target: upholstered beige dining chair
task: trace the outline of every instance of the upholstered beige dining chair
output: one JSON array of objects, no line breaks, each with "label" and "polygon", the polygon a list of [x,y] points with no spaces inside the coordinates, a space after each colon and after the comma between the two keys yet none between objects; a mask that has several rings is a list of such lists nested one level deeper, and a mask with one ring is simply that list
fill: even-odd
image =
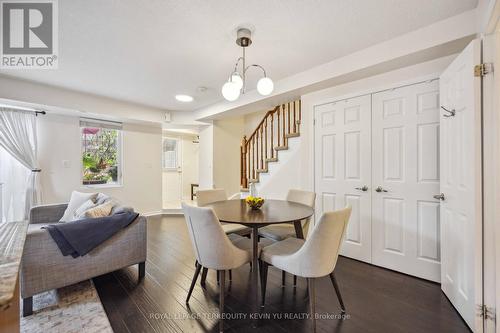
[{"label": "upholstered beige dining chair", "polygon": [[252,243],[250,239],[235,235],[230,240],[223,230],[219,220],[211,208],[195,207],[182,202],[182,208],[184,213],[196,259],[196,270],[186,298],[186,303],[188,303],[201,269],[212,269],[216,270],[220,280],[219,285],[220,286],[219,307],[221,318],[219,325],[220,331],[223,332],[223,323],[222,316],[224,309],[225,271],[237,268],[252,261]]},{"label": "upholstered beige dining chair", "polygon": [[198,190],[197,193],[197,205],[200,206],[204,206],[206,205],[214,202],[227,200],[227,195],[225,190],[223,189],[211,189],[207,190]]},{"label": "upholstered beige dining chair", "polygon": [[[203,190],[197,191],[197,205],[201,207],[218,201],[223,201],[228,200],[225,189],[213,189],[211,190]],[[239,224],[223,224],[223,228],[226,234],[230,234],[235,233],[242,235],[249,235],[251,231],[250,228],[244,226]]]},{"label": "upholstered beige dining chair", "polygon": [[[275,241],[280,241],[290,237],[296,237],[296,232],[294,224],[287,223],[285,224],[276,224],[264,227],[259,229],[259,236]],[[287,194],[286,200],[306,205],[314,209],[316,196],[315,192],[294,189],[290,189]],[[307,237],[310,225],[311,217],[301,221],[303,236]],[[282,286],[285,286],[286,273],[282,270]],[[296,286],[297,279],[294,274],[293,285]]]},{"label": "upholstered beige dining chair", "polygon": [[[211,189],[207,190],[201,190],[197,191],[197,206],[203,206],[219,201],[223,201],[228,200],[226,192],[224,189]],[[223,229],[225,233],[229,235],[233,234],[242,235],[250,235],[251,229],[245,226],[239,224],[227,223],[221,223]],[[207,269],[205,268],[202,273],[201,283],[203,287],[206,281]],[[229,280],[232,280],[232,272],[230,269],[229,274]],[[219,275],[217,275],[217,280],[219,283]],[[233,195],[230,199],[234,197]]]},{"label": "upholstered beige dining chair", "polygon": [[[259,229],[259,236],[270,239],[276,241],[280,241],[290,237],[295,237],[296,235],[294,224],[287,223],[285,224],[276,224],[269,226],[264,227]],[[308,206],[314,209],[316,196],[315,192],[294,189],[290,189],[287,194],[286,200],[289,201],[303,204]],[[310,220],[312,218],[309,218],[301,221],[303,233],[304,237],[306,237],[308,232]]]},{"label": "upholstered beige dining chair", "polygon": [[235,193],[228,198],[230,200],[240,200],[241,198],[241,193],[237,192],[238,193]]},{"label": "upholstered beige dining chair", "polygon": [[323,277],[329,275],[341,306],[342,312],[345,312],[345,308],[337,282],[333,273],[336,265],[340,248],[347,226],[351,213],[351,207],[347,207],[341,210],[324,213],[308,238],[304,240],[291,237],[263,248],[260,256],[262,263],[261,277],[262,297],[262,305],[264,307],[266,287],[268,266],[272,265],[282,270],[298,276],[307,278],[309,295],[310,306],[314,332],[316,327],[315,316],[315,288],[314,283],[316,278]]}]

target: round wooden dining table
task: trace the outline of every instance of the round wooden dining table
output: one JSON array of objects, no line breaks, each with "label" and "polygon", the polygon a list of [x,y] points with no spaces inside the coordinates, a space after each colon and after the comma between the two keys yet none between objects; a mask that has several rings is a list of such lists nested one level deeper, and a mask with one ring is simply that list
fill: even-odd
[{"label": "round wooden dining table", "polygon": [[315,211],[307,205],[289,201],[268,199],[260,209],[254,210],[249,207],[243,199],[241,200],[230,200],[220,201],[205,205],[204,207],[211,207],[221,222],[240,224],[248,227],[252,229],[251,238],[252,236],[252,283],[253,293],[255,297],[253,301],[254,312],[257,313],[259,309],[258,301],[259,297],[258,278],[258,229],[262,227],[274,224],[290,223],[294,224],[297,238],[303,238],[303,232],[301,224],[301,220],[311,217]]}]

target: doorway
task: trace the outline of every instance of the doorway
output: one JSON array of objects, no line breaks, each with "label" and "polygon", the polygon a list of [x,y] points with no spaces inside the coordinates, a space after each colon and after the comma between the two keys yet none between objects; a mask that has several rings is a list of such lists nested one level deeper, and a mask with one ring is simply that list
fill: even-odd
[{"label": "doorway", "polygon": [[198,135],[195,133],[184,133],[173,130],[163,131],[162,156],[163,171],[162,174],[162,184],[163,210],[167,212],[174,211],[181,209],[181,202],[193,202],[192,192],[195,191],[198,183],[198,170],[199,146]]}]

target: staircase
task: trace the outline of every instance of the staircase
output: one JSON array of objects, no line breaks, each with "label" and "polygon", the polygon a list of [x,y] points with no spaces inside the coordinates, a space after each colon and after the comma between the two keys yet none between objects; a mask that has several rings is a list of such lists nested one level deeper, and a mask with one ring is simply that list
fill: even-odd
[{"label": "staircase", "polygon": [[240,161],[241,167],[241,188],[242,192],[248,191],[249,184],[260,182],[260,174],[268,174],[270,164],[279,162],[279,152],[289,150],[289,139],[300,136],[301,114],[301,101],[298,100],[279,105],[267,112],[254,131],[248,138],[245,135],[242,140],[241,147]]}]

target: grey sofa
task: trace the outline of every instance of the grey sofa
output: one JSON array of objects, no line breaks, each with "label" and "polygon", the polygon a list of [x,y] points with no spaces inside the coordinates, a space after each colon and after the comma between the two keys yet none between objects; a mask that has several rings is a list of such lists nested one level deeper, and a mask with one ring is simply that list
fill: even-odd
[{"label": "grey sofa", "polygon": [[140,216],[127,227],[117,233],[84,256],[75,258],[68,256],[63,256],[46,229],[40,228],[48,224],[57,223],[65,211],[67,204],[57,204],[32,207],[30,214],[28,231],[21,263],[20,280],[20,292],[23,299],[23,316],[32,315],[32,296],[42,292],[66,286],[123,268],[138,263],[139,280],[145,276],[145,266],[147,247],[147,231],[146,220],[145,216]]}]

